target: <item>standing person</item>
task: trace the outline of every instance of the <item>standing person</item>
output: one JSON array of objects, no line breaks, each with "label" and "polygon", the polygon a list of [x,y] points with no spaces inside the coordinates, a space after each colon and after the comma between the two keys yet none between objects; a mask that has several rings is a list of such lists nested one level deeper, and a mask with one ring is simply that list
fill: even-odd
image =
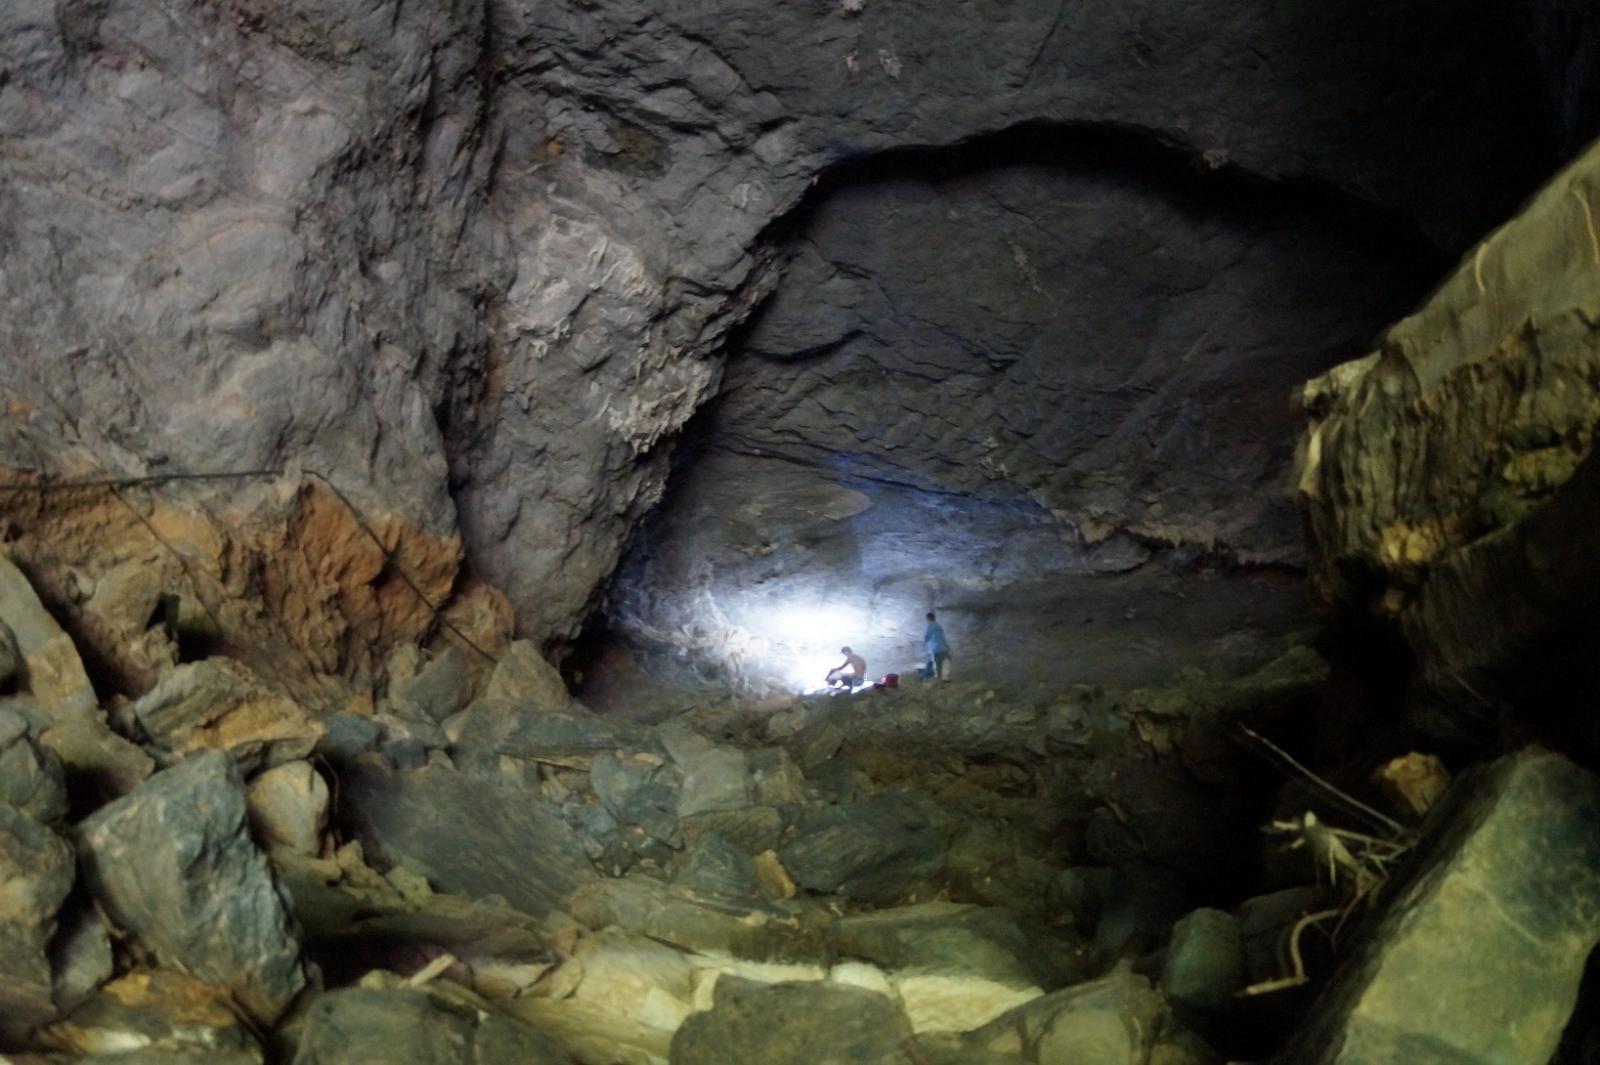
[{"label": "standing person", "polygon": [[830,686],[853,689],[864,683],[866,676],[866,664],[863,657],[853,652],[849,646],[843,646],[840,653],[846,657],[840,665],[829,671],[825,682]]},{"label": "standing person", "polygon": [[948,680],[950,654],[948,644],[942,628],[937,622],[935,612],[929,611],[926,616],[927,624],[924,635],[927,658],[923,676],[930,679],[936,677],[941,680]]}]

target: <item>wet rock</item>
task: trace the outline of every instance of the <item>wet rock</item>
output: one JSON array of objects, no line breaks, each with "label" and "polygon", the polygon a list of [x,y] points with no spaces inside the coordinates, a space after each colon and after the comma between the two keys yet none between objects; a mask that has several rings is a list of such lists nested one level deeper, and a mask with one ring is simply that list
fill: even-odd
[{"label": "wet rock", "polygon": [[1408,880],[1318,998],[1309,1021],[1278,1060],[1305,1063],[1449,1062],[1453,1063],[1546,1062],[1554,1054],[1577,995],[1586,962],[1600,935],[1600,779],[1547,750],[1528,748],[1458,782]]},{"label": "wet rock", "polygon": [[806,814],[777,853],[797,884],[812,892],[837,893],[847,898],[890,905],[920,893],[928,897],[945,861],[945,840],[923,808],[912,800],[890,794],[843,806],[819,808]]},{"label": "wet rock", "polygon": [[436,722],[442,722],[464,708],[472,697],[472,679],[465,652],[451,645],[424,664],[415,675],[397,682],[391,670],[389,697],[395,713],[402,717],[418,717]]},{"label": "wet rock", "polygon": [[154,745],[174,755],[215,748],[227,751],[246,772],[304,758],[315,747],[324,727],[293,701],[269,689],[244,666],[229,659],[213,658],[179,666],[135,703],[132,710]]},{"label": "wet rock", "polygon": [[52,721],[57,721],[76,716],[94,716],[97,712],[98,701],[73,643],[45,608],[29,582],[7,554],[0,552],[0,620],[11,632],[25,672],[27,689],[43,706]]},{"label": "wet rock", "polygon": [[286,763],[265,771],[250,781],[247,793],[247,804],[250,822],[256,838],[269,853],[282,849],[315,857],[321,850],[321,837],[327,822],[329,794],[326,782],[309,762],[299,761]]},{"label": "wet rock", "polygon": [[1168,947],[1160,982],[1161,991],[1175,1007],[1192,1014],[1224,1011],[1234,1004],[1235,994],[1245,986],[1246,972],[1243,938],[1238,924],[1231,915],[1214,909],[1199,909],[1188,915],[1175,925]]},{"label": "wet rock", "polygon": [[765,1065],[817,1065],[822,1062],[849,1062],[853,1065],[913,1065],[911,1025],[890,997],[876,992],[824,983],[764,985],[726,976],[717,982],[713,1008],[689,1017],[671,1041],[670,1065],[723,1065],[737,1061],[761,1062]]},{"label": "wet rock", "polygon": [[58,757],[52,751],[38,747],[28,734],[28,722],[20,713],[0,707],[0,805],[9,805],[46,824],[57,823],[67,812],[67,797],[64,773]]},{"label": "wet rock", "polygon": [[320,995],[308,1010],[291,1065],[369,1065],[378,1061],[390,1065],[486,1065],[492,1061],[528,1065],[568,1065],[572,1060],[565,1050],[548,1037],[510,1018],[420,990],[355,987]]},{"label": "wet rock", "polygon": [[474,777],[433,763],[415,771],[399,772],[369,758],[362,758],[341,776],[340,815],[383,865],[410,865],[441,890],[471,896],[499,895],[519,910],[537,916],[569,906],[574,896],[597,878],[579,838],[553,808],[514,781]]},{"label": "wet rock", "polygon": [[109,933],[98,911],[91,906],[73,901],[60,913],[58,930],[50,946],[54,999],[60,1011],[69,1013],[112,975],[114,961]]},{"label": "wet rock", "polygon": [[252,1017],[270,1024],[307,983],[289,915],[263,855],[252,842],[248,831],[244,787],[237,764],[221,751],[205,751],[153,777],[129,795],[98,810],[79,825],[76,832],[85,881],[114,923],[137,937],[166,962],[227,989]]},{"label": "wet rock", "polygon": [[678,803],[678,813],[682,818],[710,811],[736,809],[750,806],[752,799],[749,756],[742,750],[712,742],[681,722],[673,722],[658,729],[659,738],[683,774],[683,782]]},{"label": "wet rock", "polygon": [[249,1027],[241,1020],[223,992],[188,975],[162,969],[134,971],[112,982],[42,1034],[52,1046],[86,1055],[113,1054],[134,1050],[146,1053],[253,1061],[259,1065],[265,1057]]},{"label": "wet rock", "polygon": [[1040,1065],[1143,1065],[1152,1049],[1163,1012],[1161,999],[1145,979],[1123,970],[1101,979],[1038,998],[1002,1016],[972,1035],[973,1041],[993,1052],[1019,1054]]},{"label": "wet rock", "polygon": [[54,1017],[56,1010],[47,947],[55,929],[56,916],[74,881],[73,852],[64,840],[34,818],[13,807],[0,804],[0,974],[0,1040],[20,1038],[32,1028]]}]

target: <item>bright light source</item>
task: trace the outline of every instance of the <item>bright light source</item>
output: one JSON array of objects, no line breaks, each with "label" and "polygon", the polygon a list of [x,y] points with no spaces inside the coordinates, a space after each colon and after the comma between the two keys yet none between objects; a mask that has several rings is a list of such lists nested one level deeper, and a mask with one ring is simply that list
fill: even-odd
[{"label": "bright light source", "polygon": [[761,612],[752,625],[768,640],[773,658],[783,662],[783,672],[788,682],[804,693],[825,688],[825,675],[843,660],[838,648],[848,645],[857,646],[869,643],[871,638],[867,611],[848,604],[791,605]]}]

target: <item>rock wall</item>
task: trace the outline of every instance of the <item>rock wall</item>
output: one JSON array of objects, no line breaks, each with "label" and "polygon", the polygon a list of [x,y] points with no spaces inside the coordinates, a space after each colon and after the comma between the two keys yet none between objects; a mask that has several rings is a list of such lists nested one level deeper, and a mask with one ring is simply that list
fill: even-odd
[{"label": "rock wall", "polygon": [[[1312,423],[1301,450],[1300,487],[1315,547],[1314,586],[1328,603],[1395,626],[1415,653],[1423,686],[1492,719],[1497,706],[1595,738],[1583,709],[1593,705],[1595,629],[1589,607],[1600,579],[1586,535],[1595,513],[1597,467],[1592,448],[1600,409],[1600,224],[1600,148],[1592,148],[1528,203],[1517,216],[1474,248],[1428,302],[1385,334],[1379,350],[1308,384],[1303,397]],[[1456,728],[1471,727],[1473,712],[1458,709]]]},{"label": "rock wall", "polygon": [[[1402,213],[1444,245],[1459,248],[1528,187],[1551,157],[1550,119],[1533,56],[1520,47],[1516,14],[1495,0],[1295,8],[1261,2],[1218,11],[1162,2],[924,8],[878,1],[772,6],[737,0],[698,5],[472,2],[422,7],[386,0],[144,4],[141,0],[19,0],[0,11],[0,349],[5,360],[0,459],[7,467],[62,476],[263,469],[296,486],[304,468],[331,474],[363,508],[444,540],[458,533],[474,573],[508,590],[524,634],[555,640],[575,633],[639,517],[659,499],[672,437],[718,386],[724,338],[779,281],[774,226],[836,162],[904,145],[940,145],[1033,121],[1112,125],[1181,148],[1209,166],[1311,180]],[[249,514],[249,495],[215,485],[209,497]]]}]

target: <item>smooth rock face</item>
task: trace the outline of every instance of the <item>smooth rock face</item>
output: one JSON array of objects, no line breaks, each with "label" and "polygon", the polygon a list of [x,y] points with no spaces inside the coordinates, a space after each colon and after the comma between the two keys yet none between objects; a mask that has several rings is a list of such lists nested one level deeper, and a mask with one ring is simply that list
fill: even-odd
[{"label": "smooth rock face", "polygon": [[469,1065],[516,1062],[522,1065],[569,1065],[572,1059],[551,1039],[509,1018],[430,996],[426,991],[353,988],[326,993],[311,1006],[291,1065]]},{"label": "smooth rock face", "polygon": [[50,963],[45,950],[54,930],[56,915],[74,880],[73,853],[65,841],[32,817],[10,805],[0,804],[0,974],[0,1039],[15,1039],[55,1016]]},{"label": "smooth rock face", "polygon": [[1600,938],[1600,779],[1547,750],[1528,748],[1458,782],[1453,803],[1413,878],[1388,905],[1383,918],[1322,994],[1300,1036],[1276,1058],[1279,1062],[1366,1065],[1400,1061],[1430,1063],[1545,1063],[1554,1055],[1573,1005],[1587,959]]},{"label": "smooth rock face", "polygon": [[1600,421],[1600,345],[1593,324],[1600,312],[1600,221],[1600,148],[1591,148],[1504,225],[1478,245],[1423,306],[1384,335],[1379,350],[1307,384],[1302,398],[1311,423],[1302,446],[1298,481],[1313,542],[1312,586],[1328,602],[1399,628],[1414,653],[1425,685],[1460,704],[1462,692],[1545,708],[1533,713],[1592,746],[1596,665],[1591,604],[1600,584],[1600,562],[1577,530],[1591,527],[1596,511],[1594,436]]},{"label": "smooth rock face", "polygon": [[909,1023],[889,996],[859,988],[817,983],[762,986],[732,977],[718,980],[712,1009],[691,1016],[672,1039],[670,1065],[722,1065],[735,1061],[757,1061],[778,1065],[910,1065],[917,1060],[910,1049],[912,1034]]},{"label": "smooth rock face", "polygon": [[226,987],[253,1018],[271,1023],[307,983],[289,915],[265,860],[248,833],[244,787],[236,764],[221,751],[207,751],[153,777],[129,795],[98,810],[79,825],[76,834],[88,887],[117,925],[131,932],[163,959],[207,981]]}]

